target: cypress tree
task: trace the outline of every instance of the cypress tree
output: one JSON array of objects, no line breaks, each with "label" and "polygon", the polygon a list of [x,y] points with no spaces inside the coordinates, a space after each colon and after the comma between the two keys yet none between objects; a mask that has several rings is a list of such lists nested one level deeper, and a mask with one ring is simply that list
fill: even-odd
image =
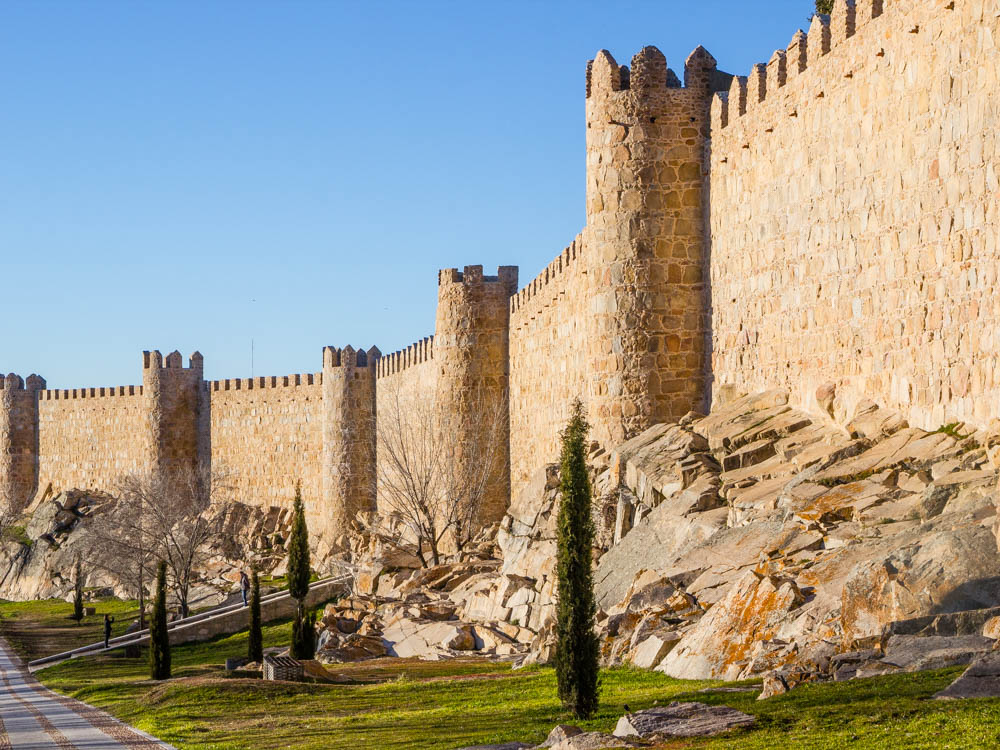
[{"label": "cypress tree", "polygon": [[290,595],[301,602],[308,594],[311,572],[308,533],[301,493],[300,485],[296,484],[292,526],[288,547],[289,552],[287,568],[288,588]]},{"label": "cypress tree", "polygon": [[815,0],[816,13],[827,15],[831,14],[833,9],[834,0]]},{"label": "cypress tree", "polygon": [[310,632],[309,618],[305,612],[305,600],[308,594],[311,572],[308,533],[301,493],[300,484],[296,483],[296,489],[292,527],[289,541],[288,576],[288,589],[291,596],[297,600],[296,615],[292,633],[291,656],[297,659],[311,659],[314,651],[310,646],[314,634]]},{"label": "cypress tree", "polygon": [[251,578],[250,623],[248,638],[248,659],[252,662],[263,663],[263,642],[261,622],[260,595],[259,579],[257,569],[253,568]]},{"label": "cypress tree", "polygon": [[596,612],[592,576],[592,550],[595,531],[591,511],[591,489],[585,460],[585,443],[588,428],[582,403],[577,399],[573,404],[571,418],[561,436],[560,505],[558,517],[557,590],[557,617],[555,661],[559,697],[564,707],[578,718],[589,718],[597,709],[600,685],[598,664],[599,644],[593,625]]},{"label": "cypress tree", "polygon": [[165,561],[160,561],[158,568],[156,591],[150,626],[150,661],[151,679],[158,680],[168,679],[171,675],[171,660],[169,638],[167,627],[166,584],[166,574],[167,566]]},{"label": "cypress tree", "polygon": [[299,612],[293,624],[292,645],[290,652],[293,657],[300,660],[311,659],[315,657],[316,639],[315,627],[316,619],[315,612],[303,613]]},{"label": "cypress tree", "polygon": [[72,617],[79,625],[84,617],[83,596],[83,582],[80,557],[77,557],[75,564],[74,598],[73,601],[74,612]]}]

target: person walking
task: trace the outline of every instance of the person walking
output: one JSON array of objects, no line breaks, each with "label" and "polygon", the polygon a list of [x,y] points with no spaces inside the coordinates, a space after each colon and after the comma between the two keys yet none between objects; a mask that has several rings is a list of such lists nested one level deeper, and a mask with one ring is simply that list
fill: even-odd
[{"label": "person walking", "polygon": [[114,618],[109,616],[108,614],[104,614],[104,621],[103,629],[104,635],[104,648],[108,649],[112,631],[112,623],[114,622]]},{"label": "person walking", "polygon": [[245,571],[240,570],[240,585],[243,602],[244,607],[248,606],[248,598],[250,587],[250,581]]}]

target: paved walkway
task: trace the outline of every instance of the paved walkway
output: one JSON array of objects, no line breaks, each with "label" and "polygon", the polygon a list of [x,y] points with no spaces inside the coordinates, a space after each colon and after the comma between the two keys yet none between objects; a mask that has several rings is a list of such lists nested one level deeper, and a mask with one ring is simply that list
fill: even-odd
[{"label": "paved walkway", "polygon": [[0,750],[39,750],[53,748],[64,750],[123,750],[129,749],[158,750],[172,747],[140,731],[127,726],[107,714],[79,701],[56,694],[41,685],[22,667],[21,661],[0,638]]}]

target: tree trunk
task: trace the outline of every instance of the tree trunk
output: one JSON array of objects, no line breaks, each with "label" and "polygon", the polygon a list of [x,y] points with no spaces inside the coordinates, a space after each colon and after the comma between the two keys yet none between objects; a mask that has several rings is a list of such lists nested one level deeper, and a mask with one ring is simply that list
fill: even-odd
[{"label": "tree trunk", "polygon": [[139,607],[139,630],[145,629],[145,622],[144,609],[145,601],[143,584],[140,578],[140,584],[138,597]]}]

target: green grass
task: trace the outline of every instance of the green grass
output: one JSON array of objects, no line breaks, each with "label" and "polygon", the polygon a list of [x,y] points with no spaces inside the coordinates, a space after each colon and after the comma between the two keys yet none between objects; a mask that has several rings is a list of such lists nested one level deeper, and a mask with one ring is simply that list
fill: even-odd
[{"label": "green grass", "polygon": [[[601,711],[592,720],[578,723],[563,713],[556,700],[554,671],[544,667],[512,672],[508,665],[469,659],[441,662],[386,659],[331,668],[352,682],[348,684],[289,684],[231,677],[221,669],[226,658],[246,655],[246,632],[205,643],[180,646],[173,650],[174,679],[161,683],[148,682],[146,661],[114,657],[94,657],[66,662],[38,673],[39,678],[52,688],[107,709],[117,716],[182,748],[350,748],[446,748],[515,740],[540,743],[555,723],[571,722],[588,729],[612,730],[626,703],[634,710],[675,700],[693,700],[731,706],[758,716],[757,728],[713,739],[676,741],[664,748],[726,748],[743,750],[865,748],[895,750],[906,748],[978,748],[1000,746],[1000,700],[938,702],[930,698],[962,672],[961,668],[856,681],[802,686],[786,695],[759,702],[752,693],[699,693],[699,689],[721,683],[677,681],[658,673],[631,669],[604,670]],[[16,611],[50,620],[66,614],[65,603],[0,604],[6,618]],[[264,626],[265,646],[285,646],[290,640],[290,622],[275,622]]]},{"label": "green grass", "polygon": [[97,613],[85,617],[79,624],[69,618],[73,611],[72,603],[61,600],[52,599],[24,602],[12,602],[0,600],[0,634],[4,635],[18,654],[27,661],[94,643],[103,638],[103,614],[109,614],[116,619],[112,627],[113,637],[124,634],[126,628],[138,615],[138,602],[113,599],[84,603],[85,607],[94,607]]},{"label": "green grass", "polygon": [[959,433],[958,428],[961,423],[953,422],[940,426],[935,432],[935,434],[945,434],[957,440],[963,440],[969,437],[969,435],[963,435]]},{"label": "green grass", "polygon": [[4,529],[2,537],[6,541],[11,541],[20,543],[28,547],[32,546],[33,542],[27,534],[25,526],[19,525],[15,525]]}]

